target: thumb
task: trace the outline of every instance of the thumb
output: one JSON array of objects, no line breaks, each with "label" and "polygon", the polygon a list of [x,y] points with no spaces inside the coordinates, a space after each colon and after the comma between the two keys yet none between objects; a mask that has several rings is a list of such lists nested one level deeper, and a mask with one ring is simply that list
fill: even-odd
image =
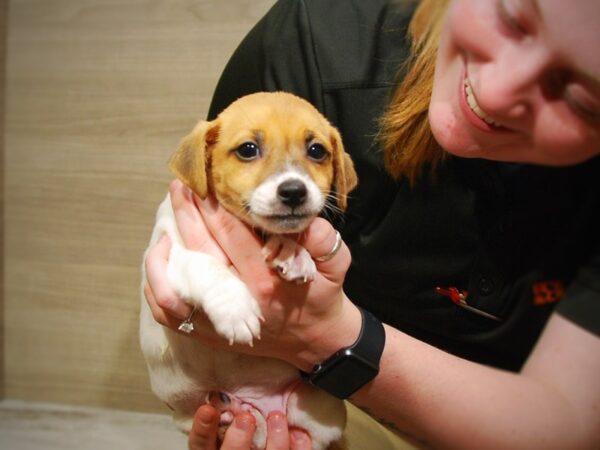
[{"label": "thumb", "polygon": [[350,250],[342,240],[338,233],[329,222],[321,218],[316,218],[305,231],[300,238],[300,243],[310,254],[314,260],[320,273],[326,278],[331,281],[340,283],[342,282],[349,267],[351,260]]},{"label": "thumb", "polygon": [[219,416],[215,408],[209,405],[202,405],[197,411],[195,415],[191,431],[189,436],[188,443],[189,450],[215,450],[217,443],[217,432]]}]

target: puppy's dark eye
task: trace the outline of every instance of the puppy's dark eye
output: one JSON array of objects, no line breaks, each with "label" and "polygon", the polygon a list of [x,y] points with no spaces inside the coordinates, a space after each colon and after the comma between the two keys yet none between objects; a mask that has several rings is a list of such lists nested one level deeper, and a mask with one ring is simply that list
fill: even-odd
[{"label": "puppy's dark eye", "polygon": [[328,153],[324,146],[320,144],[316,143],[309,146],[307,150],[307,156],[312,160],[318,162],[322,162],[328,157]]},{"label": "puppy's dark eye", "polygon": [[243,161],[251,161],[260,157],[260,150],[258,146],[252,142],[246,142],[238,147],[235,152],[236,156]]}]

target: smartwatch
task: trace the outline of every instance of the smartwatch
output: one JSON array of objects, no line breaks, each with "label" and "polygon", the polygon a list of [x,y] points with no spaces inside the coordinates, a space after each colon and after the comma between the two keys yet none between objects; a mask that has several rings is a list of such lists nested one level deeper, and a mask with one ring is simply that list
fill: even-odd
[{"label": "smartwatch", "polygon": [[340,399],[346,399],[376,377],[379,372],[379,364],[385,344],[385,331],[383,325],[375,316],[359,307],[362,317],[362,325],[360,333],[356,341],[350,346],[339,350],[325,361],[316,365],[310,373],[300,372],[303,379]]}]

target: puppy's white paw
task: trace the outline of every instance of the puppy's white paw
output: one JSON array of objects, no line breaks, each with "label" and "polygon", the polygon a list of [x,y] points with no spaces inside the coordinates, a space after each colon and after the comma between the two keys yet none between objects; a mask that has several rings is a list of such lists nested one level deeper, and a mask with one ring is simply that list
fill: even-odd
[{"label": "puppy's white paw", "polygon": [[222,336],[228,340],[230,344],[237,343],[252,345],[253,339],[260,337],[260,329],[261,313],[258,303],[252,296],[242,281],[237,278],[226,266],[209,255],[188,250],[179,245],[173,245],[170,256],[167,271],[167,277],[180,297],[185,298],[189,303],[202,309],[210,319],[216,331]]},{"label": "puppy's white paw", "polygon": [[204,309],[213,324],[217,333],[227,339],[230,345],[234,343],[246,344],[252,346],[254,338],[260,339],[260,323],[262,319],[261,312],[258,304],[241,281],[233,277],[216,285],[205,298]]},{"label": "puppy's white paw", "polygon": [[304,283],[313,281],[317,271],[315,263],[306,249],[299,247],[297,253],[293,256],[284,259],[276,258],[273,262],[274,266],[278,271],[282,278],[289,281],[294,281],[298,283]]},{"label": "puppy's white paw", "polygon": [[272,267],[277,270],[283,279],[300,283],[305,283],[313,280],[317,272],[315,264],[308,251],[299,245],[294,241],[286,237],[274,235],[269,238],[263,249],[263,254]]}]

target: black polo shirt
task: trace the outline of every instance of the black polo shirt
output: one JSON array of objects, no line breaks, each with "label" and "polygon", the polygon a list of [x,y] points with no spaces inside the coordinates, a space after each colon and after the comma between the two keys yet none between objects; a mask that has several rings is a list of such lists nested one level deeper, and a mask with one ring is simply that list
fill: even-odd
[{"label": "black polo shirt", "polygon": [[[413,188],[403,180],[396,182],[385,173],[376,137],[380,117],[410,49],[406,33],[416,2],[404,0],[280,0],[243,40],[222,74],[208,115],[211,119],[235,99],[251,92],[285,90],[307,99],[337,126],[358,170],[359,186],[351,195],[346,216],[331,218],[351,249],[353,261],[344,286],[348,297],[392,326],[459,356],[513,370],[519,370],[558,301],[564,302],[564,316],[598,333],[600,297],[599,219],[600,203],[600,158],[569,168],[552,168],[498,163],[483,160],[449,157],[435,177],[425,174]],[[467,306],[454,303],[449,295],[440,295],[435,288],[455,288],[465,295]]]}]

